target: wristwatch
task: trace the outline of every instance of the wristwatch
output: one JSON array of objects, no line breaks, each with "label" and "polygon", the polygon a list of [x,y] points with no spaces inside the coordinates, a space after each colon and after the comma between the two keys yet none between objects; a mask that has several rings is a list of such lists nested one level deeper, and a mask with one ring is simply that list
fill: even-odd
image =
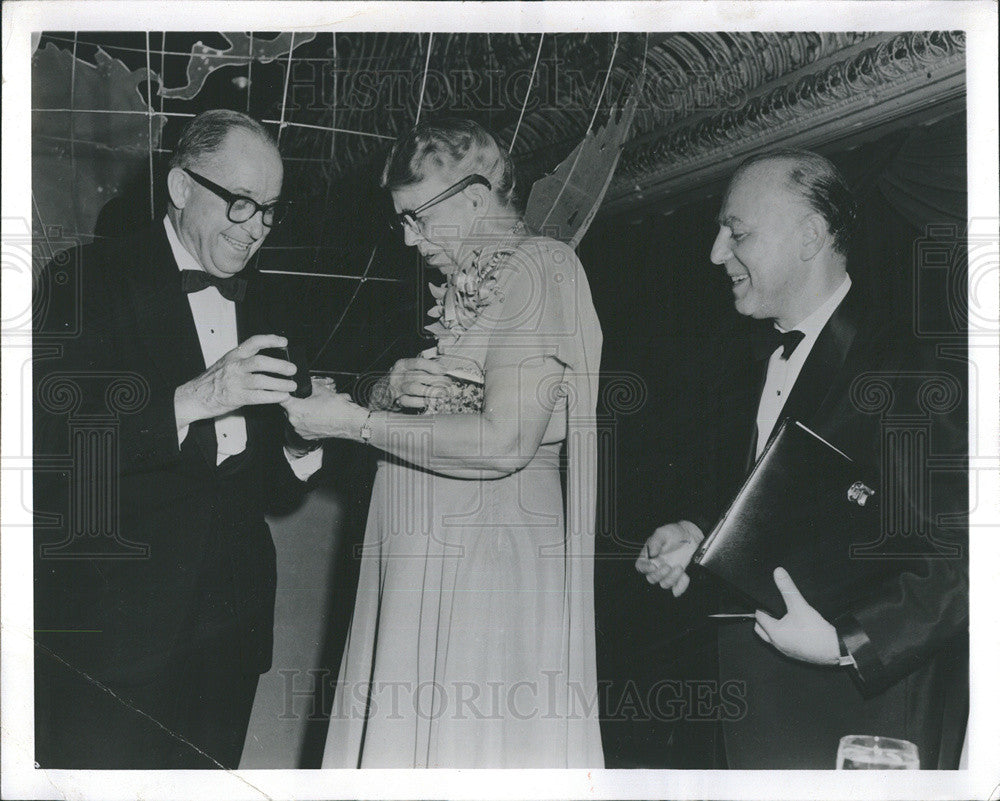
[{"label": "wristwatch", "polygon": [[370,422],[374,410],[369,410],[367,415],[360,429],[360,435],[361,441],[368,444],[372,436],[372,430]]}]

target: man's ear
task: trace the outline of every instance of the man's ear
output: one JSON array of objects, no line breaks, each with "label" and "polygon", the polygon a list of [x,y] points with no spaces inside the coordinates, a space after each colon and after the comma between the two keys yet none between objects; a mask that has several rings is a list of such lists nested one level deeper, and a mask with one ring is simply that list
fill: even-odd
[{"label": "man's ear", "polygon": [[801,225],[801,237],[800,256],[804,262],[811,260],[822,250],[829,240],[830,235],[826,221],[819,213],[812,213],[805,218]]},{"label": "man's ear", "polygon": [[179,209],[183,209],[186,205],[191,189],[191,183],[186,174],[179,167],[174,167],[169,172],[167,178],[167,184],[170,200],[173,206]]}]

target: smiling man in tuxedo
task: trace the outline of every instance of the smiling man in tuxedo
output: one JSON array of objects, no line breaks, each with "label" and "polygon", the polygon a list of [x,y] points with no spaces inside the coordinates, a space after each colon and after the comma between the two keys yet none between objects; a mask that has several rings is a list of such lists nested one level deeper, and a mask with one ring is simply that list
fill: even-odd
[{"label": "smiling man in tuxedo", "polygon": [[[40,461],[78,449],[72,469],[35,472],[35,510],[61,514],[61,524],[48,526],[41,517],[35,531],[36,762],[53,768],[237,768],[259,676],[270,667],[276,574],[274,546],[264,516],[270,499],[294,497],[321,461],[321,451],[294,450],[283,444],[284,415],[276,405],[295,389],[294,364],[259,353],[288,343],[263,327],[264,307],[247,264],[286,210],[280,198],[284,168],[274,140],[258,122],[238,112],[213,109],[194,118],[181,135],[167,179],[170,203],[166,217],[120,239],[94,242],[58,262],[78,271],[73,282],[45,278],[35,326],[35,457]],[[71,433],[81,420],[112,419],[110,448],[100,453],[86,450]]]},{"label": "smiling man in tuxedo", "polygon": [[[685,519],[659,527],[647,541],[635,565],[648,581],[680,595],[689,587],[688,564],[785,417],[799,420],[864,467],[863,474],[881,477],[880,497],[888,508],[880,531],[861,532],[885,558],[885,579],[865,587],[837,620],[825,620],[781,567],[774,574],[788,611],[780,620],[758,610],[753,621],[719,623],[719,679],[745,682],[746,715],[720,723],[719,767],[832,769],[840,736],[869,734],[908,739],[918,744],[923,768],[957,768],[968,703],[968,560],[963,522],[944,530],[940,520],[960,520],[967,507],[967,475],[960,470],[926,483],[927,456],[891,450],[884,435],[887,408],[895,420],[915,420],[926,429],[931,449],[959,463],[967,457],[964,364],[944,362],[881,309],[868,308],[848,272],[848,251],[857,210],[853,197],[833,163],[811,152],[786,150],[751,157],[739,167],[728,188],[718,220],[719,228],[710,259],[727,271],[737,312],[761,321],[755,357],[743,353],[736,342],[705,423],[708,441]],[[926,403],[930,385],[955,389],[953,403]],[[866,398],[866,382],[885,395],[886,405],[876,409]]]}]

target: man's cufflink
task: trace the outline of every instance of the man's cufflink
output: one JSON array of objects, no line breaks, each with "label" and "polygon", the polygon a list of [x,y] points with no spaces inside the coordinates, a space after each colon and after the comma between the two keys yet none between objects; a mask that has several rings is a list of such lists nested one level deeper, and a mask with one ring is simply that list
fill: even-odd
[{"label": "man's cufflink", "polygon": [[322,447],[322,440],[308,440],[300,436],[290,425],[286,424],[285,429],[285,448],[294,456],[299,457],[304,456]]},{"label": "man's cufflink", "polygon": [[322,442],[317,442],[314,447],[304,448],[297,448],[289,445],[285,445],[285,450],[291,457],[296,459],[303,458],[316,451],[322,446]]},{"label": "man's cufflink", "polygon": [[849,651],[845,642],[838,631],[837,636],[840,654],[836,664],[840,667],[858,667],[854,657]]}]

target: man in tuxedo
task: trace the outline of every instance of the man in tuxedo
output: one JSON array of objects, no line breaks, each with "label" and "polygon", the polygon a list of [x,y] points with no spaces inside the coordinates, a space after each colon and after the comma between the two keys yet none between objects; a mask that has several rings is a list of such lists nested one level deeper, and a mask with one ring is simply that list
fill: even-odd
[{"label": "man in tuxedo", "polygon": [[[848,273],[847,252],[857,210],[851,194],[836,168],[826,159],[806,151],[778,151],[748,159],[738,169],[727,190],[710,259],[728,274],[737,312],[762,321],[756,359],[735,343],[706,426],[707,442],[685,519],[659,527],[645,544],[635,565],[648,581],[680,595],[690,586],[687,568],[697,548],[728,505],[783,418],[797,419],[858,462],[862,474],[875,476],[883,511],[879,530],[855,533],[884,564],[883,577],[858,591],[849,608],[834,620],[824,620],[782,567],[774,575],[788,613],[778,620],[758,609],[753,620],[718,622],[719,681],[739,683],[747,703],[737,714],[719,717],[718,767],[832,769],[842,735],[869,734],[907,739],[917,744],[923,768],[957,768],[968,705],[968,562],[963,513],[967,508],[967,433],[963,362],[943,359],[914,339],[910,326],[894,324],[884,310],[868,308]],[[951,472],[927,478],[929,454],[950,465]]]},{"label": "man in tuxedo", "polygon": [[194,118],[182,133],[167,177],[170,205],[165,217],[119,239],[98,241],[55,258],[43,274],[37,298],[34,333],[36,761],[46,768],[237,768],[259,676],[270,667],[276,574],[274,546],[264,516],[271,498],[294,498],[321,460],[321,451],[295,450],[283,444],[284,415],[278,406],[295,388],[293,363],[261,354],[262,349],[287,345],[285,338],[267,333],[257,281],[243,270],[285,210],[282,161],[273,138],[260,123],[238,112],[212,109]]}]

